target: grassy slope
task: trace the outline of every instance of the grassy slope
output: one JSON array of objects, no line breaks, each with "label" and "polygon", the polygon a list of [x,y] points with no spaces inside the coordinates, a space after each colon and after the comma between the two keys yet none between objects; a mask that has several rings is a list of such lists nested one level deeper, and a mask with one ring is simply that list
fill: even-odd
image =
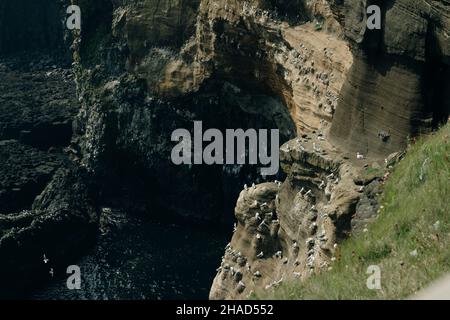
[{"label": "grassy slope", "polygon": [[[425,137],[409,148],[406,156],[394,169],[385,186],[381,201],[384,207],[376,221],[368,226],[368,232],[348,239],[341,245],[338,260],[332,264],[332,270],[315,276],[303,283],[286,283],[273,293],[261,298],[290,299],[397,299],[409,297],[444,273],[450,272],[450,123],[435,134]],[[366,285],[368,276],[366,272],[369,265],[378,265],[381,270],[381,290],[369,290]],[[418,253],[416,257],[410,254],[415,249]],[[421,171],[423,176],[421,181]]]}]

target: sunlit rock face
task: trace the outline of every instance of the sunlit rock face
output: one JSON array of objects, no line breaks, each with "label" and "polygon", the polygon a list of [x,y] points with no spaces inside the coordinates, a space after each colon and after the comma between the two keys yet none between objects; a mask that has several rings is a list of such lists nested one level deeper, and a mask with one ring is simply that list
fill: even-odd
[{"label": "sunlit rock face", "polygon": [[[0,52],[57,47],[64,43],[73,50],[73,66],[81,109],[73,126],[74,163],[95,183],[95,205],[122,209],[127,212],[147,214],[155,219],[187,224],[206,220],[211,226],[237,219],[236,229],[213,284],[210,297],[216,299],[246,298],[252,291],[270,290],[290,278],[302,280],[316,272],[325,272],[338,252],[339,241],[376,215],[380,178],[365,169],[379,170],[388,156],[403,149],[408,137],[431,129],[449,116],[449,1],[380,1],[232,0],[93,0],[74,1],[35,1],[1,1],[0,9]],[[172,146],[171,133],[178,128],[192,129],[192,122],[202,120],[205,128],[281,129],[281,170],[278,176],[263,179],[254,166],[175,166],[170,159]],[[82,227],[96,225],[95,208],[84,203],[91,196],[80,192],[81,200],[64,191],[55,205],[54,216],[45,204],[58,197],[57,186],[68,186],[73,180],[81,187],[86,181],[74,168],[60,173],[36,202],[36,207],[52,226],[53,217],[76,218]],[[82,30],[70,32],[60,28],[69,2],[81,6]],[[366,7],[377,3],[382,10],[383,31],[366,30]],[[7,219],[8,228],[31,221],[26,213]],[[20,9],[33,24],[33,31],[25,24],[17,26]],[[91,235],[80,232],[80,242]],[[69,208],[77,215],[64,215]],[[66,203],[63,209],[55,206]]]},{"label": "sunlit rock face", "polygon": [[[450,41],[449,36],[450,22],[449,17],[448,0],[435,1],[431,4],[426,1],[384,1],[345,1],[345,33],[353,49],[355,60],[341,94],[341,100],[334,119],[331,134],[332,139],[340,145],[345,146],[352,152],[358,151],[375,156],[383,157],[405,146],[407,136],[413,136],[421,132],[425,132],[447,119],[450,109],[448,91]],[[372,4],[379,4],[382,10],[383,24],[383,31],[366,30],[365,7]]]},{"label": "sunlit rock face", "polygon": [[[335,243],[359,223],[353,217],[372,216],[376,209],[377,180],[361,178],[361,165],[380,166],[373,163],[403,148],[408,137],[430,129],[448,116],[448,10],[443,0],[428,6],[425,1],[393,1],[386,3],[371,1],[121,1],[103,1],[99,6],[80,1],[87,10],[91,27],[76,40],[75,50],[80,94],[85,104],[77,122],[77,140],[83,151],[82,163],[101,178],[105,172],[117,172],[124,176],[141,177],[140,188],[156,203],[163,193],[168,201],[157,203],[187,217],[204,217],[206,212],[215,212],[208,219],[222,219],[231,211],[243,184],[257,181],[253,197],[242,190],[235,213],[239,223],[211,292],[211,298],[231,298],[244,297],[254,290],[274,287],[288,277],[304,278],[315,272],[327,269],[336,249]],[[282,169],[287,178],[280,187],[268,184],[258,185],[257,173],[248,168],[229,168],[175,167],[167,160],[171,148],[168,133],[202,118],[211,127],[278,127],[283,133],[283,142],[298,136],[282,154]],[[366,7],[377,3],[382,9],[383,32],[367,30]],[[269,225],[270,229],[259,231],[254,220],[257,211]],[[251,201],[266,202],[271,211],[252,206]],[[353,160],[358,151],[366,160],[355,164]],[[263,242],[260,246],[253,244],[258,233]],[[280,224],[273,231],[271,223]],[[305,197],[305,188],[312,191]]]}]

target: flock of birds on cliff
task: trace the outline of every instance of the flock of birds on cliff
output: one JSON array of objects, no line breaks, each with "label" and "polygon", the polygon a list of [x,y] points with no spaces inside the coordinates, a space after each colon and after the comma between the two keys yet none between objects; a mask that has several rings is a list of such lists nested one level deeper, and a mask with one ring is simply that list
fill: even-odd
[{"label": "flock of birds on cliff", "polygon": [[[322,97],[322,101],[318,102],[318,108],[322,109],[329,114],[334,114],[338,98],[337,95],[327,89],[334,74],[325,72],[319,72],[314,61],[310,59],[314,51],[309,49],[302,43],[299,44],[298,50],[288,48],[290,45],[284,42],[276,44],[268,42],[264,39],[260,39],[260,44],[265,44],[264,48],[255,50],[253,46],[249,52],[245,52],[242,43],[231,35],[222,33],[220,36],[221,43],[230,44],[236,47],[237,51],[241,56],[254,55],[260,60],[267,55],[272,55],[275,61],[279,63],[283,66],[289,65],[287,61],[293,66],[293,70],[284,70],[284,80],[292,86],[292,82],[303,83],[306,88],[311,90],[316,97]],[[277,20],[271,18],[272,16],[269,11],[259,9],[251,5],[247,2],[243,2],[240,14],[231,6],[225,5],[224,10],[231,15],[238,15],[243,18],[251,18],[253,22],[257,22],[275,30],[278,34],[280,39],[282,39],[282,32],[281,28],[274,28],[277,24]],[[333,54],[333,50],[327,48],[323,48],[323,55],[329,59]],[[260,79],[260,71],[255,69],[255,75],[256,79]],[[319,87],[319,83],[325,86],[325,90]],[[239,38],[243,37],[244,33],[240,31]],[[267,48],[272,48],[273,52],[268,51]],[[216,9],[219,9],[219,5],[215,4]],[[198,58],[203,61],[203,57]],[[322,90],[326,91],[324,95]],[[308,66],[305,65],[310,61]]]},{"label": "flock of birds on cliff", "polygon": [[[233,267],[225,263],[225,257],[223,257],[221,266],[216,270],[219,272],[223,270],[229,271],[232,277],[236,280],[238,293],[242,293],[246,288],[241,271],[237,270]],[[305,242],[307,252],[306,261],[306,265],[309,269],[310,273],[314,272],[316,255],[316,240],[312,237],[308,237]],[[230,242],[226,248],[225,252],[245,264],[246,271],[251,273],[254,277],[258,278],[262,277],[262,273],[258,270],[253,270],[247,259],[243,256],[241,252],[236,252],[231,246]],[[256,212],[254,216],[254,221],[260,223],[257,230],[268,229],[267,223],[272,223],[280,227],[279,219],[273,220],[274,214],[271,212],[266,212],[263,216],[260,212]],[[327,196],[331,195],[333,185],[339,184],[339,179],[333,172],[325,177],[326,181],[321,179],[317,189],[323,190]],[[310,210],[312,212],[311,221],[309,228],[311,234],[316,234],[319,226],[316,221],[317,215],[316,205],[312,204]],[[298,194],[309,203],[312,203],[315,196],[312,189],[302,187]],[[322,244],[327,242],[328,238],[324,229],[322,227],[322,231],[317,236],[317,240]],[[282,283],[283,278],[266,285],[265,289],[273,288]],[[312,144],[312,152],[321,154],[323,151],[314,141]],[[300,247],[296,240],[292,245],[292,253],[298,254]],[[258,186],[253,182],[250,188],[246,183],[244,186],[244,191],[255,190]],[[256,259],[261,259],[268,258],[264,251],[259,251],[256,255]],[[254,205],[262,208],[269,209],[268,203],[259,203],[256,199]],[[283,252],[279,250],[273,254],[273,258],[283,259]],[[365,156],[361,153],[357,151],[356,156],[356,160],[364,160]],[[262,236],[260,232],[256,232],[255,237],[257,242],[262,242]],[[306,150],[302,145],[300,139],[296,139],[296,141],[302,151]],[[297,271],[293,271],[293,277],[300,277],[301,273]],[[298,267],[301,263],[297,258],[293,264]],[[279,188],[282,184],[280,181],[274,180]],[[325,219],[329,214],[321,214],[321,219]],[[234,224],[233,233],[237,232],[237,224]],[[288,258],[284,258],[283,264],[288,264]],[[288,143],[286,147],[287,153],[291,150]],[[321,267],[326,267],[328,263],[322,262]],[[323,136],[319,135],[321,141],[326,140]],[[278,193],[274,199],[279,202]],[[336,249],[338,245],[335,243],[332,248]],[[336,257],[331,257],[331,261],[335,261]]]},{"label": "flock of birds on cliff", "polygon": [[[310,59],[314,51],[307,48],[303,43],[299,43],[299,50],[289,49],[287,44],[276,45],[261,38],[264,45],[274,49],[273,58],[283,66],[290,65],[294,66],[294,71],[284,70],[284,79],[289,83],[295,82],[304,84],[307,89],[311,89],[316,97],[322,97],[326,100],[318,103],[318,108],[332,115],[336,107],[337,97],[327,89],[334,75],[326,72],[319,72],[315,62]],[[253,21],[263,24],[271,23],[271,14],[267,11],[260,10],[245,1],[242,5],[241,17],[252,17]],[[236,252],[229,243],[225,249],[226,255],[229,254],[246,267],[247,271],[257,278],[263,277],[259,270],[254,270],[241,252]],[[236,281],[238,293],[242,293],[246,288],[241,271],[225,263],[224,257],[221,266],[217,269],[218,273],[223,270],[229,271]],[[280,227],[279,219],[273,220],[273,213],[269,212],[262,215],[259,211],[254,214],[254,221],[259,224],[257,230],[269,230],[267,223],[271,222]],[[307,251],[306,265],[310,271],[314,270],[316,252],[315,247],[315,240],[312,236],[305,240]],[[339,184],[339,178],[332,173],[318,183],[319,190],[324,190],[326,197],[330,196],[334,185]],[[247,55],[241,43],[231,35],[221,34],[220,39],[225,43],[235,45],[241,56]],[[327,154],[320,144],[327,140],[323,134],[318,134],[316,142],[312,141],[312,153],[323,155]],[[313,190],[303,187],[298,194],[310,204],[315,196]],[[325,231],[322,227],[322,231],[316,236],[320,243],[325,243],[328,239]],[[319,227],[314,218],[309,227],[311,233],[315,235]],[[256,50],[256,57],[260,59],[268,54],[266,49]],[[306,152],[306,146],[299,137],[296,142],[301,151]],[[278,285],[284,280],[282,278],[267,285],[266,290]],[[329,58],[334,53],[331,49],[323,48],[324,55]],[[256,255],[257,260],[267,257],[265,251],[259,251]],[[295,240],[292,246],[293,252],[299,252],[300,246]],[[283,259],[283,252],[279,250],[272,256],[278,259]],[[258,188],[253,182],[250,188],[246,183],[243,188],[246,191]],[[361,152],[356,152],[356,160],[364,160],[365,156]],[[255,236],[257,242],[261,242],[263,237],[258,231]],[[254,205],[262,208],[267,207],[267,203],[259,204],[256,199]],[[317,218],[317,209],[312,203],[311,212]],[[226,5],[223,9],[231,14],[233,9]],[[286,152],[290,153],[291,147],[289,143],[285,147]],[[294,271],[293,276],[298,277],[302,276],[300,272]],[[325,95],[320,88],[319,84],[325,86]],[[282,38],[282,29],[277,29],[278,35]],[[233,228],[233,233],[237,232],[238,227],[236,223]],[[256,69],[255,76],[259,79],[260,73]],[[297,266],[301,264],[297,259],[293,264]],[[281,186],[281,182],[275,181],[276,185]],[[325,218],[327,214],[321,214],[321,218]],[[283,263],[287,263],[288,258],[284,258]],[[337,249],[337,243],[332,246]],[[278,201],[278,194],[274,200]]]}]

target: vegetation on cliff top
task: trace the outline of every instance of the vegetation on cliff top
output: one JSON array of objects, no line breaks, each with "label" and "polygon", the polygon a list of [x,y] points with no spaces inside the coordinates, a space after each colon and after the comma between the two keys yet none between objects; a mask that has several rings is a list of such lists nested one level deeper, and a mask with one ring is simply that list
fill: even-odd
[{"label": "vegetation on cliff top", "polygon": [[[332,269],[314,276],[303,283],[295,282],[287,282],[273,292],[259,298],[292,299],[399,299],[411,297],[419,290],[425,287],[432,281],[450,271],[450,123],[437,132],[421,139],[409,147],[405,158],[395,166],[390,177],[385,185],[381,201],[381,213],[375,221],[368,226],[367,232],[350,238],[341,244],[336,261],[332,263]],[[372,265],[378,265],[381,271],[381,290],[371,290],[367,288],[368,268]]]}]

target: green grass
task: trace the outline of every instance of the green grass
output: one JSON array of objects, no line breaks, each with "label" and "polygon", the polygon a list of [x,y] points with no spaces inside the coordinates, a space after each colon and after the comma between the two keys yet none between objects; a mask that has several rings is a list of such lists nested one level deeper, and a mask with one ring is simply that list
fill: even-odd
[{"label": "green grass", "polygon": [[[405,158],[396,165],[386,183],[380,200],[383,207],[377,219],[368,226],[368,232],[349,238],[341,244],[337,260],[332,263],[332,270],[316,275],[303,282],[286,283],[271,293],[265,293],[257,298],[278,299],[400,299],[409,297],[442,275],[450,271],[450,131],[450,123],[435,133],[422,138],[416,143],[408,148]],[[368,278],[367,269],[371,265],[379,265],[381,272],[381,290],[368,290],[366,283]],[[416,257],[409,254],[415,249],[418,253]],[[435,225],[439,220],[439,226]]]}]

